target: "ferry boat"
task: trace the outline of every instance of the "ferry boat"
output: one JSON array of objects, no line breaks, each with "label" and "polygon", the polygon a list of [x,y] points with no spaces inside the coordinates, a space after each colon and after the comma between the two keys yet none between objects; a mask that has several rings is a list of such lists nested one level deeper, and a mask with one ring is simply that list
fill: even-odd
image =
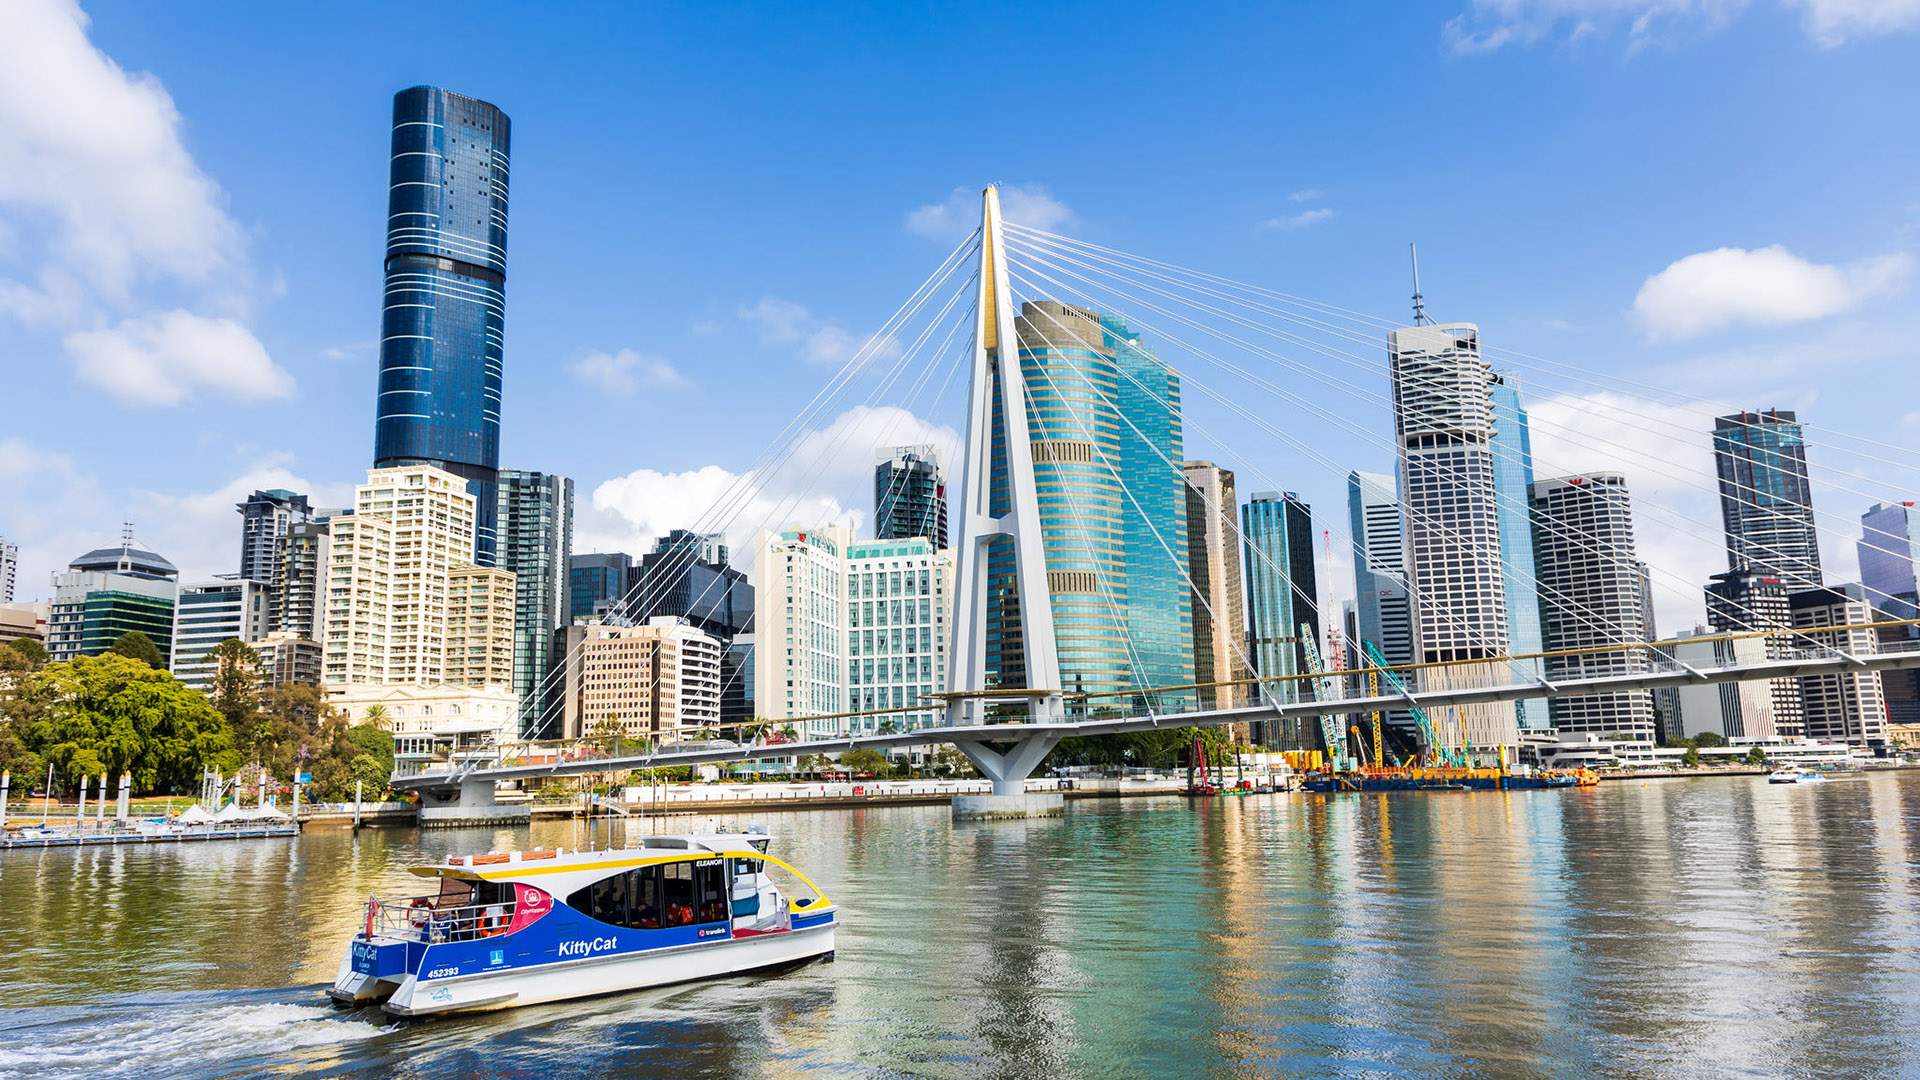
[{"label": "ferry boat", "polygon": [[[838,910],[802,872],[766,852],[771,838],[760,831],[734,834],[652,836],[631,849],[588,852],[547,850],[461,857],[411,871],[438,881],[438,891],[418,897],[368,900],[362,929],[353,936],[329,996],[354,1006],[380,1002],[388,1013],[408,1017],[499,1009],[805,964],[834,955]],[[813,892],[812,897],[789,899],[769,875],[769,867],[782,868]]]},{"label": "ferry boat", "polygon": [[1824,782],[1829,778],[1822,773],[1793,767],[1789,767],[1776,770],[1767,776],[1769,784],[1791,784]]}]

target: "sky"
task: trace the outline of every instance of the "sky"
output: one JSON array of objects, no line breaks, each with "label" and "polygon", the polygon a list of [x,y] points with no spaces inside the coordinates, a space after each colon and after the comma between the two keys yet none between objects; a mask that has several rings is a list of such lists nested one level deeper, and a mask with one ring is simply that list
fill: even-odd
[{"label": "sky", "polygon": [[[256,487],[288,487],[341,506],[371,463],[391,94],[427,82],[494,102],[513,118],[502,463],[575,478],[577,550],[643,550],[650,536],[696,521],[970,229],[982,184],[1003,183],[1010,220],[1388,319],[1408,317],[1407,242],[1417,240],[1429,313],[1477,323],[1533,410],[1537,473],[1625,471],[1664,630],[1699,622],[1704,575],[1723,568],[1706,433],[1717,411],[1782,406],[1807,418],[1829,577],[1852,575],[1859,512],[1918,488],[1914,250],[1920,243],[1919,0],[1458,0],[1400,5],[841,5],[837,6],[452,4],[282,6],[22,0],[0,9],[0,534],[21,547],[19,600],[49,596],[49,575],[82,551],[114,542],[123,521],[192,578],[237,569],[239,500]],[[1298,490],[1328,533],[1324,604],[1351,593],[1344,470],[1392,470],[1383,334],[1374,371],[1337,370],[1366,394],[1323,398],[1340,423],[1278,395],[1252,402],[1259,424],[1192,386],[1213,373],[1145,334],[1188,378],[1188,452],[1240,470],[1242,487]],[[878,362],[805,422],[802,450],[732,525],[783,515],[800,524],[864,518],[874,444],[955,439],[965,386],[862,404]]]}]

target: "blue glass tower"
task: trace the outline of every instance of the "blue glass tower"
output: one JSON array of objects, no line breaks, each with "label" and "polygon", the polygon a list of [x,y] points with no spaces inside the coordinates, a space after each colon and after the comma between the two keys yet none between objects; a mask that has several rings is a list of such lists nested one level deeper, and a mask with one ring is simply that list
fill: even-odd
[{"label": "blue glass tower", "polygon": [[[1528,417],[1517,392],[1501,375],[1493,374],[1490,387],[1493,422],[1492,448],[1495,507],[1503,558],[1502,567],[1510,653],[1516,655],[1539,653],[1543,647],[1540,599],[1535,580],[1535,553],[1529,501],[1534,478]],[[1520,728],[1542,728],[1550,726],[1546,700],[1515,702],[1516,722]],[[1541,675],[1540,660],[1513,661],[1509,672],[1516,681],[1537,681]]]},{"label": "blue glass tower", "polygon": [[[1289,506],[1279,492],[1257,492],[1240,509],[1247,602],[1248,640],[1255,672],[1262,677],[1277,678],[1298,673],[1301,644],[1298,634],[1293,574],[1293,546],[1289,542]],[[1262,686],[1262,699],[1297,700],[1300,683],[1291,681]]]},{"label": "blue glass tower", "polygon": [[415,86],[394,97],[384,295],[374,459],[375,467],[428,462],[465,478],[476,499],[476,563],[494,566],[497,534],[497,479],[502,379],[510,121],[496,106],[435,87]]},{"label": "blue glass tower", "polygon": [[1793,411],[1772,409],[1717,417],[1713,436],[1729,570],[1747,570],[1782,579],[1789,591],[1816,589],[1823,585],[1817,531],[1813,512],[1804,432]]}]

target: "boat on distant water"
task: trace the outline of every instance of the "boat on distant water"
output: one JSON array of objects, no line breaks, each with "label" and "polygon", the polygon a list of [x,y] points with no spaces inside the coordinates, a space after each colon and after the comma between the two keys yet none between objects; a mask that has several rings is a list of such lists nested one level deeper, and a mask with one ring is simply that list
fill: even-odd
[{"label": "boat on distant water", "polygon": [[1776,770],[1768,775],[1769,784],[1789,784],[1823,782],[1830,778],[1822,773],[1810,770],[1789,767]]},{"label": "boat on distant water", "polygon": [[[771,838],[760,833],[653,836],[628,849],[586,852],[543,850],[458,857],[411,872],[439,880],[437,893],[400,899],[368,899],[362,928],[350,942],[329,996],[346,1005],[380,1002],[389,1014],[416,1016],[506,1008],[791,966],[833,956],[839,911],[800,871],[766,852]],[[771,867],[782,868],[813,892],[811,897],[790,900],[768,874]]]}]

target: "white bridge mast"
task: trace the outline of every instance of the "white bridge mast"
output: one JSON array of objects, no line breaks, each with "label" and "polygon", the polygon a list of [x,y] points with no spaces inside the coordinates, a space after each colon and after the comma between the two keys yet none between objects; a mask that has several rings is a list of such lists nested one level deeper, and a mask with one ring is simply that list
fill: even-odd
[{"label": "white bridge mast", "polygon": [[[1061,682],[1035,485],[1025,387],[1005,258],[998,186],[985,188],[979,254],[979,294],[966,443],[962,457],[956,557],[955,615],[949,671],[948,725],[984,721],[987,603],[987,545],[1000,535],[1010,539],[1015,559],[1014,590],[1017,596],[1025,667],[1024,689],[1008,689],[1004,700],[1027,700],[1032,723],[1062,720]],[[995,395],[1003,421],[1001,435],[1008,503],[1006,514],[992,514]]]}]

